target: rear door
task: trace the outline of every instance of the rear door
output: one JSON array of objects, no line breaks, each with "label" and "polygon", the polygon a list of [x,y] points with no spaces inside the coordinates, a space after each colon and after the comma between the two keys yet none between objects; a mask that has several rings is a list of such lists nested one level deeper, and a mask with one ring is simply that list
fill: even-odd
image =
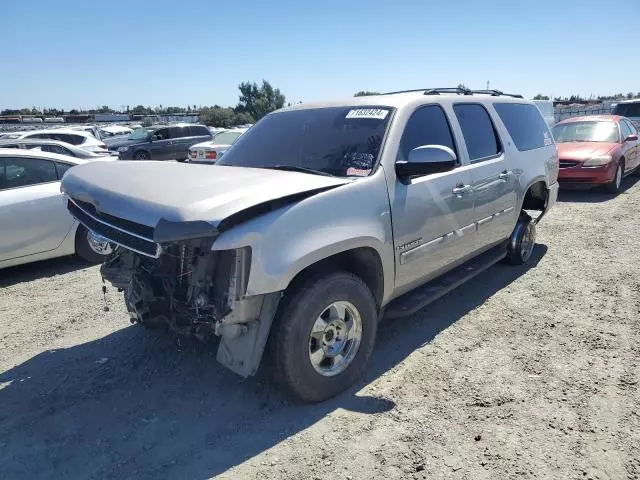
[{"label": "rear door", "polygon": [[188,158],[188,151],[190,146],[195,143],[192,139],[189,128],[188,126],[169,127],[170,143],[170,159],[176,159],[180,160]]},{"label": "rear door", "polygon": [[471,166],[472,187],[474,192],[474,213],[477,224],[477,249],[493,245],[509,237],[515,224],[516,208],[516,179],[511,165],[505,155],[500,137],[487,108],[481,103],[455,103],[453,108],[464,137],[464,141]]},{"label": "rear door", "polygon": [[0,161],[0,222],[0,261],[57,249],[73,226],[74,220],[65,209],[60,190],[60,184],[54,162],[47,159],[5,156]]}]

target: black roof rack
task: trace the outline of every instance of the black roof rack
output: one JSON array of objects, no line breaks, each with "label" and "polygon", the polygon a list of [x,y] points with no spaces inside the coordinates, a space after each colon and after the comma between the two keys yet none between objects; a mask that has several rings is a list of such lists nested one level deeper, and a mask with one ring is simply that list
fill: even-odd
[{"label": "black roof rack", "polygon": [[523,98],[522,95],[505,93],[498,90],[473,90],[465,88],[455,87],[447,87],[445,88],[434,88],[418,89],[404,90],[384,93],[383,95],[389,95],[401,93],[424,92],[424,95],[438,95],[442,93],[454,93],[460,95],[487,94],[493,96],[507,96],[515,98]]}]

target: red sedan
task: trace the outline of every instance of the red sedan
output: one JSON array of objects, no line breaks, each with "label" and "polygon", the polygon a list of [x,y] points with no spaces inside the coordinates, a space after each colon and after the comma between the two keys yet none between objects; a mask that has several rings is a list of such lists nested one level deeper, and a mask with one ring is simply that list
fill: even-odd
[{"label": "red sedan", "polygon": [[561,184],[586,185],[604,185],[609,192],[616,193],[620,190],[623,177],[631,173],[640,171],[640,147],[636,128],[631,121],[624,117],[612,115],[595,115],[571,118],[561,121],[553,127],[553,133],[558,149],[560,167],[558,180]]}]

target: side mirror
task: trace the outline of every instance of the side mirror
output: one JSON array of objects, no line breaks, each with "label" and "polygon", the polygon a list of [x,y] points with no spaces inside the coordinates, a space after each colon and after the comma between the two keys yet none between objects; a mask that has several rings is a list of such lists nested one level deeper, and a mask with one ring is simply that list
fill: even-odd
[{"label": "side mirror", "polygon": [[449,171],[455,169],[457,162],[457,158],[455,153],[449,147],[438,145],[423,145],[415,148],[409,152],[408,160],[400,160],[395,163],[396,175],[401,178],[405,178]]},{"label": "side mirror", "polygon": [[632,134],[625,138],[625,142],[637,141],[638,139],[638,135],[634,134]]}]

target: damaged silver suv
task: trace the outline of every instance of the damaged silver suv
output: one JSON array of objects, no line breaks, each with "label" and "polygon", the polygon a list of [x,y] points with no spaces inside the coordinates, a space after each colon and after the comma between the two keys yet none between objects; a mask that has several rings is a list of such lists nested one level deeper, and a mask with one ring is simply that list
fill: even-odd
[{"label": "damaged silver suv", "polygon": [[204,338],[220,336],[217,360],[242,376],[254,375],[263,358],[276,380],[292,394],[306,401],[322,401],[352,385],[365,368],[372,353],[380,318],[407,316],[503,259],[515,265],[529,261],[535,245],[535,225],[557,200],[558,152],[545,122],[532,102],[496,91],[474,91],[458,89],[425,89],[326,103],[298,105],[269,114],[244,135],[215,166],[154,162],[92,163],[71,169],[61,182],[69,210],[83,225],[112,242],[114,251],[100,269],[103,277],[121,290],[132,320],[148,328],[168,328],[177,333]]}]

